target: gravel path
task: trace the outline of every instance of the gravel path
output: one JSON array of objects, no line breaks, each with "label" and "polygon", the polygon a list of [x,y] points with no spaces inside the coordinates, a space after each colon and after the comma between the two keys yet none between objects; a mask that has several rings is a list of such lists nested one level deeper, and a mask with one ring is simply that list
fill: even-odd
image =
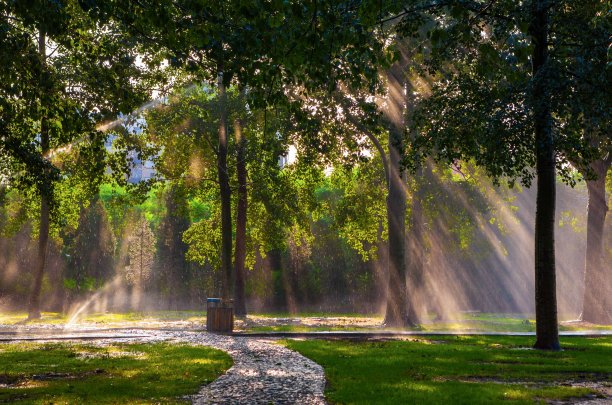
[{"label": "gravel path", "polygon": [[210,384],[202,388],[199,393],[192,398],[193,404],[325,404],[324,394],[325,378],[322,367],[298,353],[267,340],[213,335],[209,334],[192,334],[181,339],[214,347],[227,352],[233,357],[234,365],[225,374]]}]

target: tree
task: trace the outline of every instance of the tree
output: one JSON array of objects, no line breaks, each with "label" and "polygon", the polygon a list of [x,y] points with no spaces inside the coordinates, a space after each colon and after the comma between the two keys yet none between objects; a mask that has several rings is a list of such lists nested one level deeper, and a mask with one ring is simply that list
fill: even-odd
[{"label": "tree", "polygon": [[389,282],[387,294],[387,308],[385,318],[385,324],[389,326],[406,326],[414,323],[409,318],[406,285],[406,241],[405,237],[406,199],[406,175],[403,171],[400,164],[403,151],[404,132],[405,128],[406,100],[405,94],[406,82],[405,72],[400,63],[396,63],[387,73],[388,91],[387,106],[385,112],[385,117],[388,122],[389,140],[389,192],[387,198],[387,214],[389,245]]},{"label": "tree", "polygon": [[551,109],[550,77],[548,48],[549,26],[549,6],[547,0],[533,0],[531,7],[531,24],[529,29],[533,46],[532,57],[532,66],[533,86],[532,97],[535,140],[537,183],[537,200],[535,232],[535,264],[536,337],[535,349],[560,350],[558,334],[554,233],[555,213],[556,168]]},{"label": "tree", "polygon": [[124,276],[128,285],[132,287],[132,299],[138,309],[142,309],[143,298],[147,283],[151,279],[155,255],[155,238],[147,220],[142,216],[137,219],[128,243],[128,263],[124,270]]},{"label": "tree", "polygon": [[190,223],[187,202],[187,194],[184,185],[179,182],[169,183],[165,196],[166,214],[159,227],[157,254],[157,277],[161,283],[161,289],[165,292],[167,299],[167,309],[178,310],[178,298],[183,296],[186,290],[186,285],[189,281],[188,276],[189,266],[186,260],[187,246],[182,240],[183,234],[189,227]]},{"label": "tree", "polygon": [[102,285],[112,277],[114,270],[114,262],[115,240],[104,207],[98,198],[94,198],[88,207],[82,210],[78,226],[74,232],[75,236],[72,246],[68,249],[69,253],[68,268],[65,275],[64,284],[70,290],[69,294],[73,295],[69,301],[85,293],[90,292]]},{"label": "tree", "polygon": [[[243,125],[241,117],[237,117],[234,121],[234,127],[236,150],[236,170],[238,186],[238,200],[236,206],[236,228],[235,247],[234,270],[234,311],[237,316],[245,316],[247,312],[246,308],[245,289],[245,264],[247,251],[246,244],[247,234],[248,195],[247,184],[247,141],[243,131]],[[242,91],[241,96],[242,100],[244,95]]]},{"label": "tree", "polygon": [[[184,67],[196,81],[207,81],[216,87],[219,95],[217,156],[218,178],[221,202],[221,268],[224,275],[222,293],[224,300],[230,297],[232,238],[231,201],[227,162],[228,127],[225,100],[226,89],[233,83],[247,90],[248,104],[252,108],[278,104],[289,99],[290,94],[298,101],[300,93],[316,88],[332,88],[337,80],[346,80],[355,83],[365,76],[375,76],[375,71],[359,66],[376,59],[377,50],[370,47],[367,31],[364,27],[362,15],[376,13],[368,2],[355,6],[352,2],[333,2],[296,4],[252,1],[210,2],[206,4],[166,2],[119,2],[115,10],[134,33],[140,32],[143,40],[166,49],[173,64]],[[286,86],[293,88],[288,93]],[[142,26],[147,28],[143,34]]]},{"label": "tree", "polygon": [[612,164],[612,142],[610,138],[610,91],[601,91],[610,87],[609,53],[610,22],[604,17],[606,13],[605,4],[598,1],[587,1],[579,5],[571,3],[556,12],[557,31],[563,31],[561,38],[553,40],[553,51],[558,61],[559,68],[563,74],[557,98],[553,100],[555,109],[564,121],[565,131],[573,131],[595,150],[592,156],[568,156],[573,166],[581,173],[586,182],[589,196],[587,208],[587,243],[585,257],[583,308],[581,318],[586,321],[605,324],[612,324],[612,302],[607,298],[612,290],[612,277],[604,264],[603,232],[607,210],[605,183],[606,176]]},{"label": "tree", "polygon": [[[8,81],[3,83],[3,91],[10,95],[3,103],[3,150],[18,167],[25,168],[25,175],[14,166],[8,174],[11,182],[25,187],[34,185],[40,202],[38,260],[29,305],[29,318],[40,318],[40,293],[44,275],[50,224],[54,210],[53,192],[54,184],[59,178],[59,170],[51,161],[56,151],[84,139],[101,137],[95,126],[100,120],[115,116],[118,111],[125,110],[129,111],[143,100],[137,78],[142,72],[135,65],[137,49],[130,46],[130,40],[107,21],[96,21],[74,0],[60,2],[41,0],[33,2],[5,1],[0,8],[5,35],[1,38],[11,46],[6,49],[17,51],[15,59],[18,64],[10,64],[15,70],[6,74]],[[9,56],[3,53],[3,59]]]},{"label": "tree", "polygon": [[596,160],[590,164],[590,169],[597,178],[586,180],[589,195],[587,209],[587,246],[585,254],[584,290],[583,299],[583,309],[581,315],[582,320],[594,323],[605,324],[612,324],[612,301],[609,297],[609,293],[612,288],[612,277],[605,264],[604,235],[606,216],[608,209],[606,198],[606,176],[612,164],[612,152],[608,152],[607,157]]},{"label": "tree", "polygon": [[[361,153],[367,146],[375,148],[381,159],[387,191],[386,200],[386,224],[388,241],[387,250],[387,300],[385,324],[394,327],[402,327],[419,324],[418,312],[413,309],[413,302],[409,299],[406,285],[407,273],[407,265],[411,259],[406,257],[406,213],[407,209],[406,174],[401,165],[406,124],[406,112],[409,103],[407,67],[409,62],[404,50],[396,43],[397,61],[390,66],[381,65],[386,69],[385,93],[379,103],[383,107],[378,107],[366,101],[364,96],[359,94],[360,89],[355,89],[355,94],[334,94],[329,102],[332,107],[328,109],[333,117],[325,117],[320,120],[332,122],[331,136],[342,139],[338,143],[344,147],[344,155],[336,156],[335,162],[361,158]],[[388,136],[388,156],[378,136],[386,132]],[[336,118],[338,109],[342,110],[342,117]],[[412,266],[413,271],[423,271]]]},{"label": "tree", "polygon": [[529,4],[502,1],[493,3],[463,3],[439,4],[429,8],[426,15],[436,16],[428,20],[423,14],[406,16],[402,30],[413,33],[415,25],[432,24],[429,33],[429,45],[424,47],[429,74],[433,74],[433,92],[421,105],[417,117],[420,124],[419,136],[411,141],[410,156],[407,163],[420,161],[420,155],[432,155],[449,163],[464,158],[473,158],[495,179],[520,179],[527,185],[537,174],[539,195],[536,213],[536,286],[537,348],[558,349],[554,251],[554,202],[556,171],[568,182],[573,182],[568,157],[579,155],[586,164],[592,147],[565,123],[563,110],[568,105],[556,94],[563,94],[564,80],[575,73],[561,69],[565,42],[571,42],[571,35],[565,29],[563,10],[572,10],[564,4],[534,1]]}]

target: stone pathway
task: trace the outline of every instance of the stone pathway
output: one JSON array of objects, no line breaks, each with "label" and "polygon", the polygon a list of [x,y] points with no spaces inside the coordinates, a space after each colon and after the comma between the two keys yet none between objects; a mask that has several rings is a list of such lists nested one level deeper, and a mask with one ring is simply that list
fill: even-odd
[{"label": "stone pathway", "polygon": [[198,394],[192,397],[192,403],[198,404],[325,404],[324,394],[325,380],[323,368],[300,354],[267,340],[213,335],[200,333],[181,336],[180,340],[211,346],[227,352],[233,357],[234,365],[225,374],[210,384],[202,388]]}]

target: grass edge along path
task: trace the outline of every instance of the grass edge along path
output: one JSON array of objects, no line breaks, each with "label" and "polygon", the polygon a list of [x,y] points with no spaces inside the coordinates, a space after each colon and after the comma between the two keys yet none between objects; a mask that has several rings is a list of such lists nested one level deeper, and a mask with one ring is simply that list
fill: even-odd
[{"label": "grass edge along path", "polygon": [[546,352],[531,350],[532,337],[448,336],[418,337],[411,341],[389,341],[369,342],[310,340],[287,340],[280,342],[323,366],[327,377],[326,398],[330,403],[353,404],[441,403],[466,404],[502,403],[506,404],[533,403],[574,398],[593,398],[601,395],[589,385],[596,384],[612,385],[612,337],[584,338],[575,337],[562,339],[563,352]]},{"label": "grass edge along path", "polygon": [[21,343],[0,344],[0,403],[36,404],[45,403],[147,404],[154,403],[186,403],[185,396],[197,393],[201,386],[213,381],[231,367],[232,361],[228,353],[208,347],[176,343],[112,343],[103,345],[72,343]]},{"label": "grass edge along path", "polygon": [[[206,322],[206,311],[149,311],[118,313],[91,313],[85,312],[76,318],[61,313],[43,312],[40,320],[26,321],[27,313],[3,310],[0,314],[0,327],[19,328],[52,326],[57,327],[80,328],[92,327],[165,328],[195,329],[202,328]],[[393,331],[382,327],[383,317],[372,314],[305,312],[294,314],[276,312],[274,313],[253,313],[245,318],[236,318],[236,330],[248,333],[281,332],[360,331],[364,332]],[[430,319],[419,327],[402,329],[402,331],[430,333],[461,332],[509,332],[514,333],[535,332],[535,321],[524,314],[507,314],[475,313],[457,313],[456,319],[443,321]],[[561,322],[559,329],[563,332],[598,331],[612,331],[612,325],[597,325],[574,321]],[[68,323],[72,319],[75,323]]]}]

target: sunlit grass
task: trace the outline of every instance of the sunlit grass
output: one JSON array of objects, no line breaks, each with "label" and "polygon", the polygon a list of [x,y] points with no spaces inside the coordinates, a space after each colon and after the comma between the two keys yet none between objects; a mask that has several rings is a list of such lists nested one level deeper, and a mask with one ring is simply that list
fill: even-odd
[{"label": "sunlit grass", "polygon": [[[245,318],[236,318],[236,329],[248,332],[305,332],[328,331],[374,331],[385,330],[382,316],[370,314],[309,312],[294,314],[284,312],[251,313]],[[431,317],[415,328],[407,328],[402,330],[416,330],[426,332],[535,332],[535,320],[520,314],[464,313],[459,313],[451,320],[437,320]],[[206,321],[206,311],[145,311],[143,312],[107,313],[85,313],[76,320],[77,324],[87,326],[153,327],[176,324],[177,327],[183,327],[187,324],[191,327],[204,328]],[[58,313],[44,312],[41,320],[26,321],[27,312],[0,312],[0,324],[13,325],[26,323],[30,325],[60,325],[68,323],[70,316]],[[598,325],[569,322],[561,324],[559,329],[563,331],[612,330],[612,325]]]},{"label": "sunlit grass", "polygon": [[[77,319],[77,323],[107,324],[150,322],[166,322],[179,321],[205,324],[206,317],[206,313],[202,311],[145,311],[141,312],[109,313],[86,313],[82,315]],[[43,312],[41,319],[33,320],[27,320],[27,324],[65,324],[70,320],[70,315],[53,312]],[[23,312],[0,312],[0,324],[6,324],[10,325],[21,324],[25,322],[27,318],[27,313]]]},{"label": "sunlit grass", "polygon": [[[259,332],[263,333],[268,332],[286,332],[297,333],[320,332],[329,332],[327,331],[340,332],[344,331],[349,332],[361,332],[365,331],[364,329],[356,326],[315,326],[293,325],[279,325],[277,326],[256,326],[245,328],[245,332]],[[369,329],[367,330],[375,332],[375,330]]]},{"label": "sunlit grass", "polygon": [[383,317],[379,315],[375,314],[347,313],[325,312],[301,312],[297,313],[281,312],[269,312],[265,313],[256,313],[252,315],[255,316],[269,318],[303,318],[307,317],[312,318],[377,318],[383,319]]},{"label": "sunlit grass", "polygon": [[458,404],[499,403],[529,403],[597,394],[594,389],[586,387],[575,387],[561,384],[577,381],[612,383],[612,366],[609,360],[612,356],[612,337],[592,338],[562,338],[562,345],[566,350],[559,352],[546,352],[529,350],[534,341],[532,337],[438,336],[434,338],[420,338],[414,341],[360,342],[309,340],[300,341],[292,340],[282,342],[288,347],[298,351],[324,367],[327,379],[326,396],[331,403],[363,404],[374,403],[449,403]]},{"label": "sunlit grass", "polygon": [[[62,324],[67,321],[67,317],[59,313],[53,312],[42,312],[40,319],[33,320],[29,320],[28,323],[35,324]],[[0,324],[8,324],[10,325],[22,323],[27,319],[28,315],[26,312],[0,312]]]},{"label": "sunlit grass", "polygon": [[[327,317],[317,316],[308,316],[300,314],[285,318],[281,317],[278,323],[264,322],[257,323],[258,317],[265,319],[270,317],[266,315],[251,316],[255,323],[246,327],[247,331],[258,332],[298,332],[321,331],[369,331],[388,330],[383,327],[383,316],[361,316],[334,314]],[[460,313],[452,320],[436,320],[431,317],[422,324],[414,328],[392,329],[409,331],[414,330],[426,332],[535,332],[535,320],[519,314],[464,313]],[[612,325],[586,325],[578,323],[561,324],[559,328],[562,331],[612,330]],[[320,323],[317,318],[321,318]]]},{"label": "sunlit grass", "polygon": [[139,312],[117,313],[103,313],[85,314],[79,321],[88,322],[104,323],[125,322],[156,321],[178,321],[201,322],[205,322],[206,317],[206,313],[202,311],[153,311],[149,312]]},{"label": "sunlit grass", "polygon": [[166,343],[144,344],[115,344],[108,346],[101,346],[74,344],[19,344],[0,344],[0,403],[67,403],[71,404],[84,403],[132,404],[149,403],[179,403],[188,402],[182,397],[196,393],[199,387],[214,380],[232,365],[231,359],[226,353],[208,347]]}]

